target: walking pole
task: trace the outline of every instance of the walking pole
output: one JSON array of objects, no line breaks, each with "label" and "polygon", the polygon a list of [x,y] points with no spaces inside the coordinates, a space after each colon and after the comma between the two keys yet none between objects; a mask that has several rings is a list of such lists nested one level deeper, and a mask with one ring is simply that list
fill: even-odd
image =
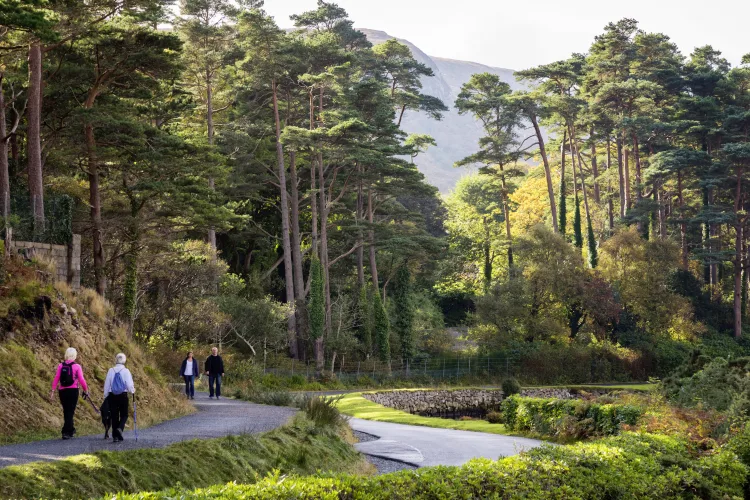
[{"label": "walking pole", "polygon": [[135,440],[137,443],[138,437],[137,427],[137,423],[136,402],[135,395],[133,392],[133,414],[134,426]]}]

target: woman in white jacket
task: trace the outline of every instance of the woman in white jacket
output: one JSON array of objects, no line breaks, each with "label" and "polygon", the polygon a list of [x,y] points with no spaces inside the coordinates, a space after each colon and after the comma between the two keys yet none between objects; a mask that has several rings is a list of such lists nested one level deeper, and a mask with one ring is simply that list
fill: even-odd
[{"label": "woman in white jacket", "polygon": [[128,417],[129,393],[135,394],[135,389],[132,374],[125,366],[126,358],[125,354],[119,352],[115,359],[116,365],[108,370],[104,385],[104,394],[109,400],[112,422],[113,442],[120,442],[124,440],[122,434]]}]

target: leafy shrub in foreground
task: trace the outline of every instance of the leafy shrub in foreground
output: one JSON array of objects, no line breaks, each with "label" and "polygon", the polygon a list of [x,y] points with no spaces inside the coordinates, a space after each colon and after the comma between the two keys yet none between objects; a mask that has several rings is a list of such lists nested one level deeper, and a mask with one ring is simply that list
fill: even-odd
[{"label": "leafy shrub in foreground", "polygon": [[604,404],[593,401],[577,400],[563,400],[552,398],[531,398],[512,396],[501,402],[501,411],[503,415],[503,421],[510,430],[532,432],[539,435],[566,438],[583,438],[618,434],[623,424],[635,425],[644,411],[640,407],[627,404]]},{"label": "leafy shrub in foreground", "polygon": [[625,433],[620,436],[568,446],[545,446],[523,454],[495,461],[484,459],[472,461],[461,467],[432,467],[372,477],[338,475],[319,477],[283,477],[277,473],[254,485],[229,484],[196,491],[172,490],[124,498],[162,499],[185,498],[325,499],[456,499],[495,498],[535,500],[558,499],[610,499],[614,498],[669,499],[699,498],[706,499],[741,498],[748,467],[740,462],[732,450],[725,448],[712,455],[696,459],[691,456],[686,440],[657,435]]}]

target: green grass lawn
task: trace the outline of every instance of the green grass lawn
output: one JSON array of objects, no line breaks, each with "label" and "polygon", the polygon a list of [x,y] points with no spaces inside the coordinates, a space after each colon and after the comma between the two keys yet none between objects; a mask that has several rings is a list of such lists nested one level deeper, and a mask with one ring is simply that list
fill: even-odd
[{"label": "green grass lawn", "polygon": [[386,407],[370,401],[362,396],[360,392],[343,395],[337,405],[338,409],[345,414],[357,418],[378,421],[412,425],[490,433],[497,434],[509,434],[503,424],[492,424],[483,420],[475,420],[461,421],[432,417],[425,417]]},{"label": "green grass lawn", "polygon": [[[424,417],[384,406],[371,401],[362,396],[362,392],[385,392],[383,391],[362,391],[343,395],[337,404],[338,409],[346,415],[357,418],[376,421],[431,427],[472,431],[506,435],[510,433],[503,424],[493,424],[483,420],[472,420],[462,421],[433,417]],[[554,387],[566,387],[580,389],[622,389],[638,391],[649,391],[655,389],[657,384],[620,384],[616,385],[591,385],[527,387],[531,388]],[[428,388],[420,388],[416,389],[398,389],[407,391],[428,390],[435,390]],[[453,390],[468,389],[473,387],[457,387],[446,390]]]}]

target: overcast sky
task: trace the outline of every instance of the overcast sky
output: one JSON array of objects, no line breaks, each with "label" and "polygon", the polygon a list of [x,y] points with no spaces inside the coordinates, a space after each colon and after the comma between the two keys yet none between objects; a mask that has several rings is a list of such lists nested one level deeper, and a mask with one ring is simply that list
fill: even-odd
[{"label": "overcast sky", "polygon": [[[595,35],[599,34],[608,22],[630,17],[637,19],[643,30],[666,33],[686,56],[698,45],[712,44],[734,65],[738,64],[743,54],[750,53],[750,1],[746,0],[623,0],[619,1],[589,0],[336,0],[338,4],[347,10],[356,27],[383,30],[393,36],[409,40],[429,55],[478,62],[492,66],[514,69],[521,69],[568,57],[572,52],[586,52]],[[273,16],[281,27],[290,27],[289,15],[316,8],[316,0],[265,0],[265,10]]]}]

